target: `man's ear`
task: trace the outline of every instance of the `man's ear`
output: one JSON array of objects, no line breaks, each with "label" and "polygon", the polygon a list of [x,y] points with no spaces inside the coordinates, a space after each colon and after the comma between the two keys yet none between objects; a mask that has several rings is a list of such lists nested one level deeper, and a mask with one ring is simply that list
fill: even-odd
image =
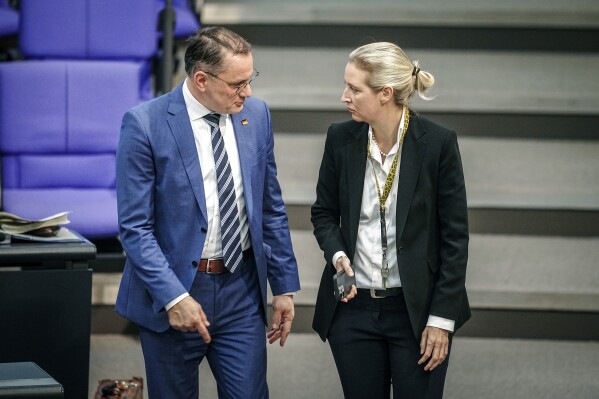
[{"label": "man's ear", "polygon": [[193,82],[197,89],[202,92],[206,91],[206,82],[209,78],[208,74],[203,71],[198,71],[194,73],[193,78]]}]

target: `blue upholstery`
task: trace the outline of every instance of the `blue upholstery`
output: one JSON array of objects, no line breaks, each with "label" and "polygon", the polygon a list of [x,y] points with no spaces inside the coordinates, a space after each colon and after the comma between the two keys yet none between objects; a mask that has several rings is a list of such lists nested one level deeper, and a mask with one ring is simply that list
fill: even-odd
[{"label": "blue upholstery", "polygon": [[[39,218],[63,211],[70,211],[71,227],[90,239],[118,236],[115,188],[115,157],[121,119],[124,112],[141,101],[152,97],[152,64],[158,52],[158,13],[164,6],[164,0],[20,0],[19,47],[27,61],[0,64],[0,155],[2,159],[2,197],[4,210],[29,218]],[[173,4],[177,13],[177,30],[185,35],[192,34],[199,25],[186,0],[174,0]]]},{"label": "blue upholstery", "polygon": [[19,33],[19,44],[22,54],[28,59],[76,59],[99,60],[126,60],[139,62],[143,69],[142,80],[139,88],[140,98],[147,99],[153,98],[152,81],[152,61],[157,52],[157,41],[156,37],[157,23],[156,11],[159,6],[155,1],[143,0],[20,0],[21,23]]},{"label": "blue upholstery", "polygon": [[20,45],[22,53],[28,58],[104,59],[146,60],[153,57],[157,50],[157,43],[155,39],[156,25],[156,5],[153,1],[143,0],[21,0],[21,8],[22,22],[20,28]]},{"label": "blue upholstery", "polygon": [[115,187],[115,156],[122,114],[139,102],[138,91],[142,67],[139,63],[120,61],[25,61],[0,64],[0,153],[2,160],[3,206],[6,211],[30,218],[39,218],[63,211],[70,211],[71,226],[86,237],[105,237],[118,235]]},{"label": "blue upholstery", "polygon": [[19,15],[17,11],[13,9],[8,5],[7,0],[0,0],[0,37],[5,36],[16,35],[18,31],[19,25]]},{"label": "blue upholstery", "polygon": [[[177,39],[186,38],[189,36],[194,34],[200,27],[198,18],[193,9],[192,9],[188,0],[172,0],[172,6],[175,12],[175,18],[174,37]],[[165,5],[165,0],[156,0],[159,6],[159,10],[163,9]]]}]

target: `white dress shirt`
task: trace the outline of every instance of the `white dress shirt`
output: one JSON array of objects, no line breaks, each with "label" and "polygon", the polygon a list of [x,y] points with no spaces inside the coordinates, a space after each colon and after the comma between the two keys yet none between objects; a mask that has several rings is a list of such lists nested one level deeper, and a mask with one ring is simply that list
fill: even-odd
[{"label": "white dress shirt", "polygon": [[[192,128],[201,169],[204,189],[208,222],[207,234],[202,251],[202,258],[222,258],[221,232],[218,190],[216,179],[216,174],[211,137],[211,128],[203,117],[212,112],[195,99],[188,88],[186,79],[182,86],[183,95]],[[239,155],[233,127],[230,115],[221,115],[219,124],[234,181],[236,200],[240,221],[242,250],[246,250],[251,247],[248,222],[244,199]],[[185,293],[168,303],[165,307],[167,311],[190,294]]]},{"label": "white dress shirt", "polygon": [[[373,163],[369,156],[366,160],[365,177],[355,253],[353,267],[356,278],[357,288],[376,289],[383,289],[382,268],[382,248],[379,200],[374,172],[376,174],[381,195],[383,194],[385,183],[393,162],[394,157],[399,152],[396,174],[388,197],[385,203],[385,214],[387,241],[387,257],[389,268],[389,273],[386,284],[386,288],[398,287],[402,286],[398,263],[396,244],[396,218],[398,178],[400,174],[401,158],[401,149],[399,141],[403,131],[405,114],[401,119],[397,135],[397,141],[383,161],[377,144],[373,139],[373,134],[371,126],[368,133]],[[426,325],[442,328],[449,331],[453,331],[455,322],[444,318],[430,315]],[[334,266],[339,258],[347,255],[341,250],[332,257]]]},{"label": "white dress shirt", "polygon": [[[211,137],[211,128],[203,117],[212,112],[196,100],[188,89],[186,80],[183,86],[183,94],[192,127],[202,174],[205,195],[208,224],[207,236],[202,252],[202,258],[222,258],[220,214],[216,174]],[[236,200],[240,221],[242,250],[246,250],[251,246],[249,234],[249,229],[244,198],[240,163],[238,150],[233,127],[230,115],[221,115],[219,124],[234,181]]]}]

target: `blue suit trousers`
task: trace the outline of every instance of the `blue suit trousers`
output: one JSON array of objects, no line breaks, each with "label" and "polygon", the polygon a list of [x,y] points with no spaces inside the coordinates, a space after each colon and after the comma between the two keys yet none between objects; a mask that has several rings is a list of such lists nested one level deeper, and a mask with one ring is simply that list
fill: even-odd
[{"label": "blue suit trousers", "polygon": [[266,337],[262,314],[263,310],[256,266],[253,256],[243,261],[234,274],[226,273],[214,275],[198,272],[189,293],[202,307],[211,325],[208,329],[212,339],[209,344],[205,344],[198,332],[180,332],[171,328],[160,334],[140,326],[140,338],[145,361],[149,399],[175,398],[180,399],[199,399],[199,365],[206,356],[216,381],[219,399],[242,398],[259,399],[268,398],[268,389],[266,381]]}]

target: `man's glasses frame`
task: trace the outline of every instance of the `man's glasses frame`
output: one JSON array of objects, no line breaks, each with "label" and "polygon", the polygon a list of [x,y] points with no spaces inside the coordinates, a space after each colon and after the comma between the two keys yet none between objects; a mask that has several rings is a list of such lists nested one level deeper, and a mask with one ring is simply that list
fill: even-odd
[{"label": "man's glasses frame", "polygon": [[258,70],[254,69],[254,73],[253,74],[248,81],[245,82],[241,84],[237,84],[229,82],[221,78],[216,75],[209,72],[205,72],[213,78],[221,81],[225,83],[230,87],[234,89],[235,89],[235,94],[237,95],[257,78],[259,74]]}]

